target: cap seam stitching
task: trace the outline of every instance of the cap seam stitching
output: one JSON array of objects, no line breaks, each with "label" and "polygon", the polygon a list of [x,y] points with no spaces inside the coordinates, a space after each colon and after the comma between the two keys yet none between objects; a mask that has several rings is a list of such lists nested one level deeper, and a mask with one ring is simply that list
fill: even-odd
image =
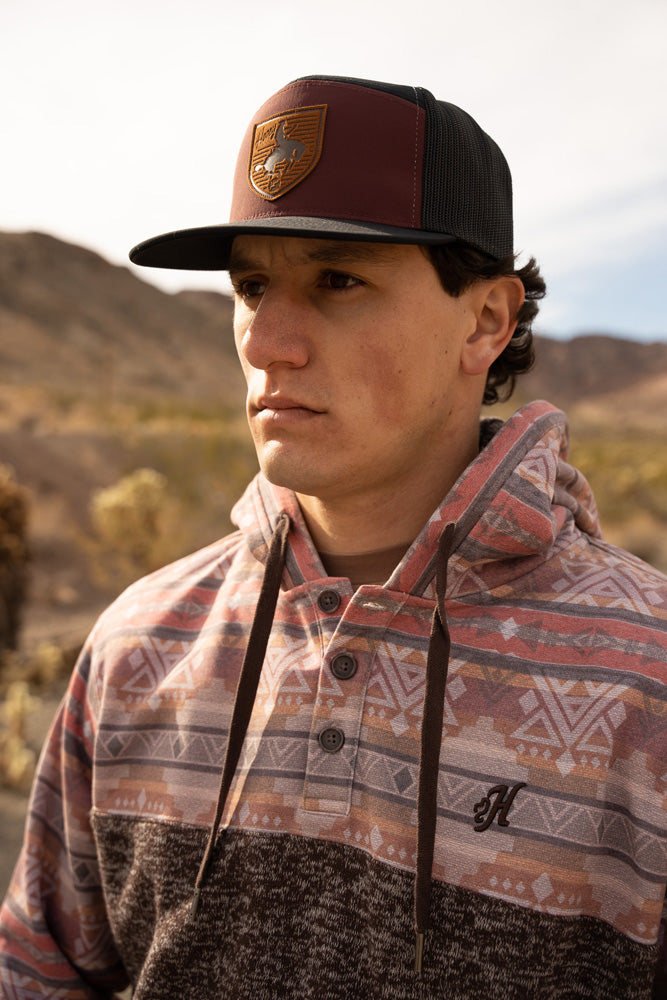
[{"label": "cap seam stitching", "polygon": [[[347,221],[351,222],[358,221],[394,226],[398,228],[415,228],[414,201],[411,216],[412,227],[403,223],[377,218],[375,214],[369,214],[357,213],[346,215],[338,213],[334,215],[321,215],[321,204],[311,207],[303,205],[300,209],[300,217],[313,218],[336,221]],[[294,217],[289,213],[281,214],[275,212],[247,215],[241,220],[232,220],[224,225],[240,227],[246,222],[263,219],[268,220]],[[309,210],[318,214],[308,215]]]},{"label": "cap seam stitching", "polygon": [[416,87],[412,86],[416,98],[415,107],[415,144],[414,153],[413,176],[412,220],[413,228],[416,224],[416,198],[417,176],[418,154],[419,122],[419,96]]}]

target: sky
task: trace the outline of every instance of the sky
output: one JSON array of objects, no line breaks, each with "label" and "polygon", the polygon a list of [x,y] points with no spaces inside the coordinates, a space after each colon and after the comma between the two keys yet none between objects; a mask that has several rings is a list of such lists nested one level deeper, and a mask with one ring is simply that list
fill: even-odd
[{"label": "sky", "polygon": [[127,260],[128,249],[144,239],[170,230],[227,221],[236,151],[252,114],[271,94],[296,77],[311,74],[354,76],[422,86],[467,110],[504,150],[514,178],[516,250],[538,259],[549,288],[536,328],[552,336],[566,337],[585,332],[605,332],[646,340],[667,340],[664,293],[667,270],[667,60],[663,59],[667,24],[667,0],[431,0],[255,0],[237,5],[228,0],[0,0],[0,92],[2,96],[2,155],[0,159],[0,231],[38,230],[87,247],[171,292],[186,288],[228,288],[225,275],[135,268]]}]

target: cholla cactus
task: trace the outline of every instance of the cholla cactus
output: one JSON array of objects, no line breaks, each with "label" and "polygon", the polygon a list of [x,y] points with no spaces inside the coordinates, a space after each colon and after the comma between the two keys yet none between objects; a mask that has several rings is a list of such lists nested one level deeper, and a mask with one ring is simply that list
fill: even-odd
[{"label": "cholla cactus", "polygon": [[27,596],[29,552],[27,541],[27,531],[29,503],[27,490],[16,483],[9,467],[0,465],[0,651],[17,647],[22,608]]},{"label": "cholla cactus", "polygon": [[8,688],[3,707],[4,711],[4,730],[0,730],[0,779],[4,785],[17,788],[26,787],[30,784],[35,764],[36,754],[26,743],[26,726],[28,717],[37,705],[36,700],[30,695],[28,685],[22,681],[14,681]]},{"label": "cholla cactus", "polygon": [[151,468],[141,468],[126,476],[113,486],[98,491],[94,494],[91,505],[91,517],[99,542],[107,555],[139,572],[147,571],[153,568],[153,554],[160,535],[160,516],[165,504],[167,493],[167,479]]}]

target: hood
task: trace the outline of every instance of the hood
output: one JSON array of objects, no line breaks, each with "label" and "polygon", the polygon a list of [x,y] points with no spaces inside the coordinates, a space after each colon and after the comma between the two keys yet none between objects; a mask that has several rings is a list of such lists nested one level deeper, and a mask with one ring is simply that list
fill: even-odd
[{"label": "hood", "polygon": [[[510,582],[544,559],[555,546],[565,542],[574,527],[595,538],[602,537],[594,498],[586,478],[568,463],[569,427],[565,414],[545,401],[537,401],[520,408],[508,421],[483,420],[480,438],[486,445],[459,478],[415,540],[387,584],[391,589],[421,595],[434,576],[437,544],[445,525],[455,522],[455,528],[448,577],[447,596],[458,596]],[[255,557],[263,563],[280,513],[285,511],[301,530],[291,534],[287,568],[294,586],[325,574],[308,535],[295,494],[284,488],[273,486],[259,473],[234,508],[231,519],[238,525]]]}]

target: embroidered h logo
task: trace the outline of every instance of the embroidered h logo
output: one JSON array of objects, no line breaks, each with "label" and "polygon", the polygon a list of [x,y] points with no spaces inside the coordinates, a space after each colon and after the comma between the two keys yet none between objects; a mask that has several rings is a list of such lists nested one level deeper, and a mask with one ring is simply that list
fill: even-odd
[{"label": "embroidered h logo", "polygon": [[[498,816],[498,825],[504,827],[510,826],[507,816],[517,793],[526,784],[522,782],[514,785],[511,789],[506,785],[497,785],[490,789],[485,797],[473,807],[474,811],[475,826],[472,828],[477,832],[482,832],[490,826],[496,816]],[[495,801],[491,800],[491,796],[495,796]]]}]

